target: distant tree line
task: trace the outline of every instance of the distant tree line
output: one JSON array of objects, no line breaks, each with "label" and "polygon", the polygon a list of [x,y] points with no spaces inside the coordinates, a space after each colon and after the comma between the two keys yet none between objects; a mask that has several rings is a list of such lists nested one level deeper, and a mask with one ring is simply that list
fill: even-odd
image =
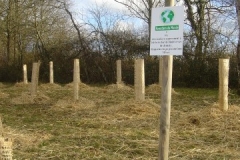
[{"label": "distant tree line", "polygon": [[[130,12],[124,11],[127,15],[120,12],[115,12],[106,4],[100,5],[94,4],[88,9],[82,13],[76,13],[71,10],[71,0],[54,0],[50,1],[42,0],[0,0],[0,81],[5,82],[16,82],[22,81],[22,64],[28,64],[28,76],[30,81],[31,73],[32,63],[39,60],[41,61],[40,75],[40,81],[46,83],[49,79],[49,61],[54,61],[54,78],[56,83],[68,83],[72,82],[73,68],[73,59],[80,58],[81,74],[81,80],[85,83],[116,83],[116,60],[121,59],[122,63],[123,81],[127,84],[133,84],[134,80],[134,59],[139,58],[145,58],[146,85],[158,82],[159,57],[149,55],[149,40],[151,13],[151,8],[164,5],[163,1],[150,0],[132,1],[120,1]],[[184,0],[186,16],[184,38],[184,49],[183,56],[178,56],[174,57],[173,82],[173,86],[184,87],[218,87],[218,58],[225,57],[230,57],[230,87],[238,87],[238,60],[236,55],[237,37],[237,26],[235,7],[234,1],[208,0]],[[127,23],[126,21],[133,17],[141,20],[140,25],[136,25],[131,21]]]}]

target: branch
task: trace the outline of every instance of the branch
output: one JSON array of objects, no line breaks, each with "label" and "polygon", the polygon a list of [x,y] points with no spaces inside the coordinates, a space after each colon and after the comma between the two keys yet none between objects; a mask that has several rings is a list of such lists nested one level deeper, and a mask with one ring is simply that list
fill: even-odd
[{"label": "branch", "polygon": [[[77,32],[78,38],[78,40],[80,44],[83,49],[81,50],[86,50],[86,48],[83,42],[83,37],[82,39],[81,33],[77,25],[77,24],[74,19],[72,14],[68,8],[66,3],[59,0],[56,1],[60,3],[63,5],[63,8],[69,16],[71,20],[71,21],[73,24],[73,25]],[[79,56],[80,54],[80,49],[78,54]]]}]

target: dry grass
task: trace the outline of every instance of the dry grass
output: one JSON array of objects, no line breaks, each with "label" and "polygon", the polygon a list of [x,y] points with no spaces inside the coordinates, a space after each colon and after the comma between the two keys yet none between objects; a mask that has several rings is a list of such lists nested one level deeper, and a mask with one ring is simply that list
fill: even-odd
[{"label": "dry grass", "polygon": [[[89,86],[83,83],[79,83],[79,88],[84,89],[86,89],[91,88]],[[68,83],[70,84],[66,84],[64,87],[72,90],[73,86],[73,83]]]},{"label": "dry grass", "polygon": [[[5,137],[14,138],[13,148],[14,158],[19,160],[24,159],[52,159],[56,160],[69,159],[83,159],[90,160],[94,159],[125,160],[139,159],[144,160],[153,160],[157,159],[158,153],[158,148],[160,104],[160,87],[157,85],[152,85],[146,88],[146,93],[147,97],[145,101],[141,102],[134,100],[134,92],[133,87],[123,85],[119,86],[114,84],[102,87],[94,87],[83,84],[80,84],[79,95],[79,101],[73,101],[72,83],[62,87],[56,84],[43,84],[38,87],[37,97],[32,102],[29,92],[29,85],[18,84],[12,85],[4,85],[0,86],[2,97],[0,94],[0,112],[3,119],[4,133]],[[203,89],[191,89],[177,88],[172,98],[170,141],[170,149],[169,158],[173,160],[236,160],[240,159],[240,107],[239,98],[233,92],[229,98],[229,110],[225,112],[220,111],[217,102],[217,90]]]},{"label": "dry grass", "polygon": [[[161,92],[161,88],[159,84],[151,84],[153,85],[149,85],[146,89],[146,92],[149,93],[154,93],[159,94]],[[173,87],[172,90],[172,94],[175,94],[176,95],[180,93],[177,93],[174,89]]]},{"label": "dry grass", "polygon": [[78,97],[80,98],[76,101],[73,101],[72,99],[68,97],[69,98],[65,98],[58,100],[56,104],[51,107],[51,109],[56,110],[54,111],[59,111],[70,110],[77,111],[81,110],[90,109],[94,107],[95,107],[95,102],[90,100],[83,97]]},{"label": "dry grass", "polygon": [[[216,104],[212,106],[208,106],[205,108],[195,112],[185,113],[177,111],[178,115],[178,120],[172,123],[172,135],[171,133],[173,147],[172,158],[177,160],[179,156],[183,159],[190,159],[190,157],[197,159],[232,159],[236,160],[240,158],[240,152],[239,143],[240,135],[238,134],[240,130],[240,106],[230,106],[229,111],[227,112],[222,112]],[[174,145],[177,144],[177,146]]]},{"label": "dry grass", "polygon": [[32,105],[37,104],[48,104],[50,100],[50,98],[42,93],[40,92],[38,92],[36,96],[32,97],[30,93],[28,92],[22,92],[20,96],[15,97],[11,99],[11,103],[14,104],[34,104]]}]

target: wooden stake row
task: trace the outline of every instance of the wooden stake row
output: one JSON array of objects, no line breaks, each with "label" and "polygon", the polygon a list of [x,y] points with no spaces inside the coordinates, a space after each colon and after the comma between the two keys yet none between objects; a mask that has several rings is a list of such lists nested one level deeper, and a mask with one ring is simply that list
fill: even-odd
[{"label": "wooden stake row", "polygon": [[3,133],[3,129],[1,117],[0,118],[0,160],[12,160],[13,155],[12,152],[12,139],[8,138],[4,138]]},{"label": "wooden stake row", "polygon": [[[219,59],[219,105],[221,109],[226,111],[228,108],[228,102],[227,98],[228,94],[228,81],[229,59]],[[138,100],[144,100],[145,98],[145,81],[144,64],[144,60],[142,59],[136,59],[135,62],[135,75],[134,81],[135,95],[135,99]],[[80,68],[79,59],[74,59],[74,70],[73,74],[74,92],[74,99],[78,101],[78,88],[79,90],[78,84],[81,82],[80,77]],[[33,63],[32,75],[31,92],[32,98],[36,95],[38,83],[39,71],[40,64],[39,62],[37,63]],[[117,71],[117,80],[116,84],[119,86],[123,85],[122,78],[121,60],[116,61]],[[161,57],[159,60],[159,83],[160,87],[162,85],[163,73],[163,60]],[[49,62],[50,76],[50,84],[53,84],[54,82],[53,61]],[[27,66],[25,63],[23,66],[23,80],[24,84],[28,84],[27,75]]]}]

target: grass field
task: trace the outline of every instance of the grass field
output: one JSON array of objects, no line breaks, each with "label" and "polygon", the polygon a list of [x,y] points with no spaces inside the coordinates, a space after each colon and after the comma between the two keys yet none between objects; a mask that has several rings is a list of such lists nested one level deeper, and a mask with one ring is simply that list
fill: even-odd
[{"label": "grass field", "polygon": [[[72,84],[62,86],[55,84],[41,84],[38,88],[37,96],[32,102],[29,92],[29,85],[25,85],[21,83],[16,84],[0,84],[0,112],[3,124],[4,137],[8,137],[13,139],[13,159],[22,160],[33,160],[37,159],[46,160],[92,160],[96,159],[107,160],[156,160],[158,156],[159,123],[160,107],[160,88],[157,84],[146,87],[146,100],[143,102],[138,102],[134,100],[134,91],[132,86],[123,86],[117,89],[116,85],[100,86],[90,86],[83,84],[80,85],[79,96],[79,101],[73,102],[73,88]],[[232,91],[230,91],[229,98],[229,111],[223,112],[218,109],[218,89],[197,89],[175,88],[172,97],[170,141],[170,148],[169,159],[174,160],[240,160],[240,98]]]}]

